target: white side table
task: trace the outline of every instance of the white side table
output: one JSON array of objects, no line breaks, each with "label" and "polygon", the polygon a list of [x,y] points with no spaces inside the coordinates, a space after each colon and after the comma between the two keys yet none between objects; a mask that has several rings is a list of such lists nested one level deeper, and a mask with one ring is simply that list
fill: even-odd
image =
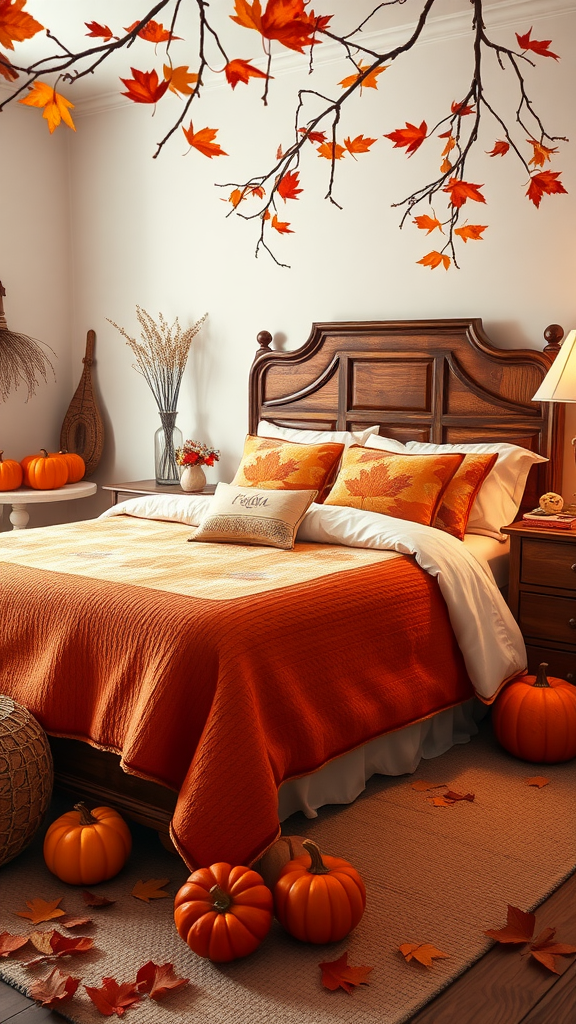
[{"label": "white side table", "polygon": [[0,507],[7,503],[13,507],[9,517],[13,530],[25,529],[29,520],[29,515],[26,506],[30,504],[64,501],[86,497],[95,494],[97,490],[97,485],[88,481],[81,481],[76,483],[65,485],[61,488],[46,490],[39,490],[27,487],[21,487],[16,490],[8,491],[0,491]]}]

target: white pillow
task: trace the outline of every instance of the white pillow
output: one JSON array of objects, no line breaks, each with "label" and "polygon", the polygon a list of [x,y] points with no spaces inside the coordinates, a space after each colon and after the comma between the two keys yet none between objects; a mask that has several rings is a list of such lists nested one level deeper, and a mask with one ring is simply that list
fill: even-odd
[{"label": "white pillow", "polygon": [[500,532],[501,527],[508,525],[515,519],[521,503],[529,471],[534,464],[548,461],[546,458],[519,446],[508,443],[444,444],[426,442],[408,441],[405,447],[407,454],[466,453],[498,453],[497,461],[483,483],[475,499],[465,532],[491,537],[501,541],[507,540]]},{"label": "white pillow", "polygon": [[406,454],[407,452],[406,446],[401,442],[394,439],[378,435],[370,435],[364,443],[364,447],[395,453]]},{"label": "white pillow", "polygon": [[368,437],[378,433],[379,426],[375,425],[360,431],[337,431],[305,430],[294,428],[282,427],[262,419],[258,424],[257,435],[272,438],[278,438],[298,443],[316,444],[329,442],[342,443],[347,447],[353,444],[362,445]]},{"label": "white pillow", "polygon": [[220,482],[217,486],[209,510],[188,540],[193,541],[261,545],[293,550],[297,530],[307,510],[318,494],[317,490],[276,490],[254,487],[243,487]]}]

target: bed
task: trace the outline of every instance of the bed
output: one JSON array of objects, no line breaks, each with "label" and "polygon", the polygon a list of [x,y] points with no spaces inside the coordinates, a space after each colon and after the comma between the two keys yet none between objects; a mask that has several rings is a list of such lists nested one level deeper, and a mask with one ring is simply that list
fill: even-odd
[{"label": "bed", "polygon": [[[518,639],[484,572],[469,568],[474,558],[457,553],[462,565],[452,565],[452,551],[466,546],[427,525],[408,534],[392,519],[381,547],[381,518],[370,512],[359,529],[367,543],[345,533],[357,512],[311,505],[299,533],[297,574],[285,574],[286,559],[265,548],[225,550],[229,545],[185,545],[191,529],[206,513],[208,498],[182,498],[173,523],[163,507],[148,512],[137,498],[99,520],[2,536],[2,637],[0,652],[1,689],[31,708],[51,736],[57,783],[92,802],[108,803],[172,839],[189,867],[220,859],[253,862],[277,836],[280,818],[299,806],[311,813],[326,799],[340,800],[343,778],[351,799],[373,768],[371,752],[384,736],[396,748],[416,729],[418,752],[442,749],[468,727],[462,716],[476,692],[488,703],[507,678],[523,668]],[[369,426],[398,446],[508,442],[544,458],[529,471],[521,507],[533,507],[539,494],[560,488],[562,425],[559,407],[530,402],[550,364],[550,356],[532,350],[502,351],[491,346],[478,319],[315,324],[306,343],[298,351],[272,352],[270,335],[263,331],[249,380],[249,433],[256,436],[263,420],[281,430],[362,431]],[[470,621],[458,618],[462,590],[473,590],[489,629],[478,628],[467,657],[459,638],[470,631]],[[111,626],[126,620],[122,652],[109,670],[104,656]],[[490,641],[492,627],[514,637],[498,655]],[[489,688],[473,675],[484,658],[493,678]],[[194,576],[187,558],[191,546],[200,550]],[[127,551],[137,575],[125,575]],[[393,756],[392,771],[410,770]],[[477,581],[463,586],[468,571],[477,573]],[[150,677],[150,664],[162,666]]]}]

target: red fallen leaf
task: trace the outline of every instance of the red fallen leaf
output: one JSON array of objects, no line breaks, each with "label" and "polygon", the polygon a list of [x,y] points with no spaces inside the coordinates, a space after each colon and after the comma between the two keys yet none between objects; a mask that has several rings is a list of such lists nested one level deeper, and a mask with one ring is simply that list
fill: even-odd
[{"label": "red fallen leaf", "polygon": [[19,74],[13,66],[7,55],[0,53],[0,74],[8,81],[15,81],[19,76]]},{"label": "red fallen leaf", "polygon": [[224,69],[227,80],[234,90],[239,81],[247,84],[250,78],[267,78],[266,72],[262,71],[243,59],[234,59],[227,64]]},{"label": "red fallen leaf", "polygon": [[210,159],[215,156],[228,155],[218,144],[213,141],[217,135],[218,129],[213,129],[206,127],[195,133],[193,129],[193,125],[191,121],[188,129],[181,127],[190,146],[196,149]]},{"label": "red fallen leaf", "polygon": [[529,186],[526,195],[534,204],[538,209],[543,194],[556,194],[561,193],[568,194],[566,190],[559,179],[560,172],[554,172],[546,170],[538,173],[531,176]]},{"label": "red fallen leaf", "polygon": [[432,963],[433,959],[442,958],[449,958],[450,955],[439,950],[431,944],[405,943],[398,948],[404,957],[406,962],[414,959],[426,967],[433,967]]},{"label": "red fallen leaf", "polygon": [[131,68],[134,79],[120,79],[126,87],[128,91],[121,94],[138,103],[148,103],[155,104],[164,94],[168,88],[169,84],[167,81],[159,82],[157,71],[143,72],[135,68]]},{"label": "red fallen leaf", "polygon": [[345,154],[345,148],[339,144],[329,141],[324,142],[318,147],[317,152],[319,156],[330,160],[334,159],[339,161]]},{"label": "red fallen leaf", "polygon": [[10,934],[9,932],[2,932],[0,935],[0,957],[7,957],[12,953],[26,945],[29,937]]},{"label": "red fallen leaf", "polygon": [[89,906],[99,908],[113,905],[116,901],[101,895],[94,894],[87,890],[83,890],[82,895],[85,903]]},{"label": "red fallen leaf", "polygon": [[24,918],[30,919],[33,924],[40,923],[55,918],[63,916],[65,911],[59,908],[63,896],[53,901],[46,901],[40,898],[35,898],[25,903],[29,910],[15,912],[17,916]]},{"label": "red fallen leaf", "polygon": [[[361,88],[369,88],[378,89],[378,76],[387,69],[388,65],[382,65],[373,69],[363,80],[361,84]],[[344,88],[352,86],[369,69],[370,65],[363,65],[360,60],[357,73],[348,76],[338,83]]]},{"label": "red fallen leaf", "polygon": [[505,155],[510,149],[510,144],[504,140],[497,140],[494,145],[493,149],[490,151],[486,151],[488,155],[492,157]]},{"label": "red fallen leaf", "polygon": [[370,148],[377,140],[360,135],[352,139],[349,137],[344,139],[344,144],[346,148],[355,159],[355,153],[360,153],[369,152]]},{"label": "red fallen leaf", "polygon": [[474,107],[457,101],[453,101],[451,105],[451,110],[453,114],[457,114],[460,116],[465,116],[476,112]]},{"label": "red fallen leaf", "polygon": [[437,251],[432,251],[416,262],[434,269],[442,264],[447,271],[451,262],[450,256],[442,254]]},{"label": "red fallen leaf", "polygon": [[459,208],[469,199],[483,203],[486,201],[484,197],[479,190],[484,185],[475,185],[453,177],[442,190],[450,194],[450,201],[452,206]]},{"label": "red fallen leaf", "polygon": [[483,933],[499,942],[507,944],[523,944],[530,941],[532,937],[535,925],[535,914],[524,912],[515,907],[508,905],[507,912],[507,924],[504,928],[496,930],[491,928]]},{"label": "red fallen leaf", "polygon": [[30,987],[29,994],[31,998],[49,1008],[56,1008],[71,998],[77,990],[80,979],[65,974],[55,967],[46,978],[35,981]]},{"label": "red fallen leaf", "polygon": [[[469,793],[465,795],[449,790],[443,795],[448,799],[454,802],[465,800],[473,803],[476,795]],[[479,226],[470,226],[470,228],[479,228]],[[485,230],[482,227],[481,230]]]},{"label": "red fallen leaf", "polygon": [[545,777],[535,776],[524,780],[526,785],[541,788],[549,784],[551,780]]},{"label": "red fallen leaf", "polygon": [[273,217],[272,216],[271,226],[281,234],[290,233],[294,233],[290,227],[288,222],[279,222],[275,213]]},{"label": "red fallen leaf", "polygon": [[44,28],[29,14],[23,10],[26,0],[0,0],[0,44],[13,51],[15,41],[19,42],[31,38]]},{"label": "red fallen leaf", "polygon": [[403,129],[398,129],[383,136],[394,142],[394,148],[406,147],[406,152],[409,157],[416,151],[426,138],[427,130],[427,125],[425,121],[422,121],[419,127],[405,121],[406,127]]},{"label": "red fallen leaf", "polygon": [[550,156],[558,152],[558,147],[549,148],[533,139],[527,139],[526,141],[533,146],[533,157],[528,161],[531,165],[543,167],[546,162],[550,162]]},{"label": "red fallen leaf", "polygon": [[[482,232],[487,229],[487,225],[468,225],[470,224],[455,229],[455,233],[465,242],[468,240],[482,240]],[[469,794],[466,796],[459,796],[456,794],[450,798],[457,799],[474,799],[473,795]],[[446,794],[447,798],[450,794]]]},{"label": "red fallen leaf", "polygon": [[47,960],[52,960],[64,956],[73,955],[85,952],[94,947],[94,939],[84,936],[73,938],[66,937],[56,930],[46,932],[35,931],[31,933],[30,940],[41,955],[27,961],[25,966],[30,967]]},{"label": "red fallen leaf", "polygon": [[297,171],[289,171],[279,180],[276,190],[278,195],[285,201],[289,199],[297,200],[303,189],[299,187],[299,177]]},{"label": "red fallen leaf", "polygon": [[90,22],[85,22],[85,26],[89,30],[86,35],[93,38],[101,38],[106,42],[116,38],[108,26],[103,26],[95,21]]},{"label": "red fallen leaf", "polygon": [[126,1009],[140,1001],[136,982],[119,984],[113,977],[102,977],[103,984],[100,988],[84,986],[87,993],[94,1004],[102,1015],[109,1016],[115,1014],[120,1017],[125,1013]]},{"label": "red fallen leaf", "polygon": [[167,65],[163,65],[163,69],[164,79],[168,82],[170,91],[178,95],[190,95],[195,91],[192,87],[197,81],[198,77],[197,74],[189,72],[189,67],[184,65],[173,68]]},{"label": "red fallen leaf", "polygon": [[[137,37],[155,44],[181,39],[181,37],[174,36],[160,23],[150,19],[137,34]],[[125,32],[131,32],[139,22],[135,21],[129,26],[125,28]]]},{"label": "red fallen leaf", "polygon": [[148,993],[151,999],[159,1000],[170,991],[180,988],[189,983],[189,979],[183,978],[178,978],[174,972],[174,966],[170,963],[159,965],[149,961],[139,969],[136,978],[139,992]]},{"label": "red fallen leaf", "polygon": [[374,967],[366,966],[353,967],[348,965],[348,952],[346,951],[336,961],[320,963],[319,966],[322,972],[322,985],[332,991],[342,988],[350,995],[354,987],[363,984],[369,984],[368,975]]},{"label": "red fallen leaf", "polygon": [[68,929],[73,929],[77,927],[90,925],[93,923],[91,917],[81,916],[76,916],[68,914],[63,914],[65,915],[58,920],[59,925],[63,926]]},{"label": "red fallen leaf", "polygon": [[[416,216],[413,221],[419,229],[426,230],[428,234],[437,228],[443,233],[442,224],[436,217],[432,218],[427,215]],[[428,783],[424,780],[418,780],[411,784],[412,788],[417,791],[424,791],[437,787]]]},{"label": "red fallen leaf", "polygon": [[540,40],[530,39],[532,27],[524,34],[515,33],[518,43],[522,50],[529,50],[542,56],[554,58],[556,60],[560,59],[558,55],[549,50],[551,40]]},{"label": "red fallen leaf", "polygon": [[541,963],[548,969],[554,973],[558,974],[562,973],[556,968],[555,956],[567,956],[576,953],[576,946],[560,943],[553,942],[554,937],[557,929],[549,927],[542,931],[530,946],[528,953]]},{"label": "red fallen leaf", "polygon": [[306,135],[310,142],[322,144],[326,142],[326,135],[324,132],[310,131],[307,128],[303,127],[298,129],[299,133]]},{"label": "red fallen leaf", "polygon": [[442,795],[443,796],[430,797],[426,798],[428,802],[434,806],[443,807],[452,807],[455,801],[446,799],[446,797]]}]

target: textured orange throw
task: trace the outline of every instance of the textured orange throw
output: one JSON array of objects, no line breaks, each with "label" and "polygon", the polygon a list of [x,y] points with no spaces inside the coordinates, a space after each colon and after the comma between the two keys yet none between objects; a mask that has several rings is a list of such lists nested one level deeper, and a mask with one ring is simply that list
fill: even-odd
[{"label": "textured orange throw", "polygon": [[[278,830],[277,789],[283,780],[310,772],[368,740],[466,700],[473,693],[436,582],[405,555],[356,566],[346,558],[342,570],[335,555],[334,568],[320,577],[265,589],[232,599],[198,597],[66,571],[47,571],[15,560],[0,563],[0,689],[27,706],[50,734],[84,740],[120,753],[125,770],[174,788],[180,794],[172,824],[174,840],[190,867],[222,860],[249,864],[275,839]],[[302,559],[320,558],[322,545],[302,545]],[[224,545],[201,545],[216,561]],[[186,527],[176,526],[186,550]]]}]

